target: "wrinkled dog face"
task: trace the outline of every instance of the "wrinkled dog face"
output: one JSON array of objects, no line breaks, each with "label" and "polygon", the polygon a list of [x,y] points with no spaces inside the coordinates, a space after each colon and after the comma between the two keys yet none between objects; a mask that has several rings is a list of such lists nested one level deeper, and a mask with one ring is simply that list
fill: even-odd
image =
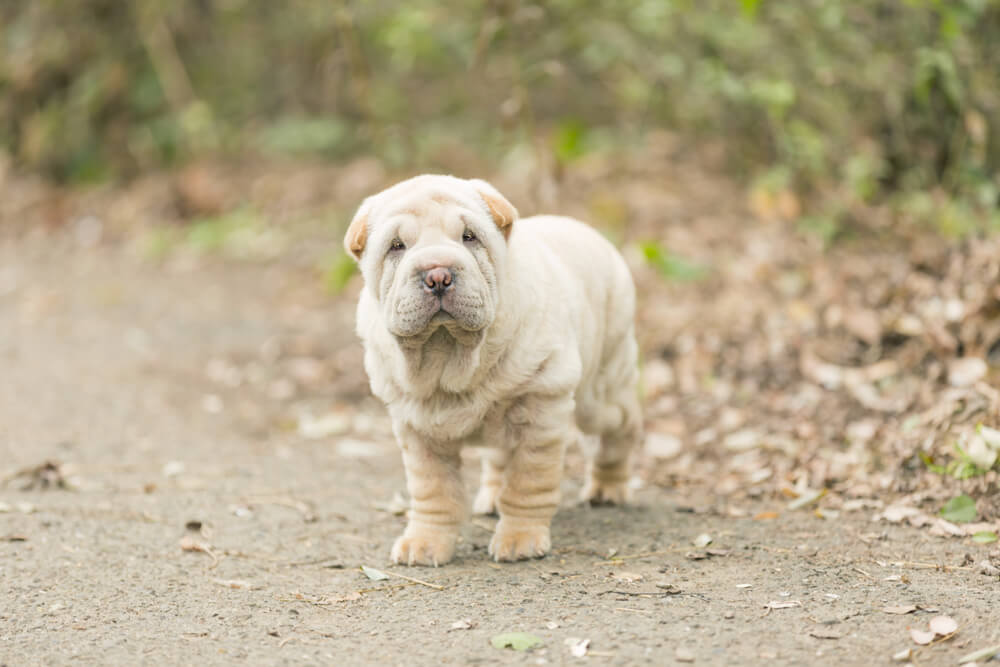
[{"label": "wrinkled dog face", "polygon": [[498,282],[506,252],[506,235],[518,213],[499,193],[485,182],[444,176],[420,176],[401,183],[365,200],[349,229],[344,245],[359,259],[366,285],[380,305],[384,321],[390,332],[401,339],[425,339],[441,325],[457,336],[482,331],[494,320],[498,299]]}]

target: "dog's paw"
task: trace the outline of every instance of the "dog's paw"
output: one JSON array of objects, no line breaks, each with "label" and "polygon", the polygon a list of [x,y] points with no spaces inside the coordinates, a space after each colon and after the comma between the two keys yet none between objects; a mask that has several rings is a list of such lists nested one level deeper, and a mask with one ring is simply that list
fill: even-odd
[{"label": "dog's paw", "polygon": [[474,500],[473,505],[473,513],[479,515],[494,515],[498,512],[496,504],[500,489],[497,487],[484,485],[480,487]]},{"label": "dog's paw", "polygon": [[489,547],[489,554],[497,561],[514,561],[531,558],[537,558],[545,556],[551,549],[550,529],[548,525],[517,524],[513,525],[501,518],[497,526]]},{"label": "dog's paw", "polygon": [[453,558],[455,550],[456,536],[449,533],[433,531],[414,531],[408,530],[396,540],[391,552],[392,561],[397,564],[410,565],[439,566],[448,562]]},{"label": "dog's paw", "polygon": [[593,505],[618,505],[625,504],[629,498],[627,482],[614,482],[602,481],[591,478],[582,490],[580,496],[581,501]]}]

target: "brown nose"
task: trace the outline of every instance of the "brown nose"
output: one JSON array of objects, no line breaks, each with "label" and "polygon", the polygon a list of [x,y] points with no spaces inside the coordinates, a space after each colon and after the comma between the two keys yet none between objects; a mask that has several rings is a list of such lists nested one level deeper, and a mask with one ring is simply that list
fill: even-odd
[{"label": "brown nose", "polygon": [[451,271],[447,268],[438,266],[422,272],[421,277],[425,290],[432,293],[436,296],[440,296],[452,286],[453,282],[453,276]]}]

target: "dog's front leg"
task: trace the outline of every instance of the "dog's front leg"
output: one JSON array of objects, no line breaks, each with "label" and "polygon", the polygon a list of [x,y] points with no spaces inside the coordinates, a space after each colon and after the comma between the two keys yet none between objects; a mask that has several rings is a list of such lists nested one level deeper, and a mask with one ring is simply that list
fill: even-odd
[{"label": "dog's front leg", "polygon": [[435,443],[408,429],[401,429],[398,435],[406,473],[408,490],[411,500],[408,524],[402,536],[397,539],[392,549],[392,561],[403,564],[438,566],[449,562],[453,557],[460,524],[464,516],[465,508],[464,490],[460,476],[460,446],[456,443]]},{"label": "dog's front leg", "polygon": [[489,553],[498,561],[508,561],[545,556],[551,548],[550,525],[559,503],[564,453],[572,434],[571,418],[573,406],[573,399],[567,396],[557,399],[535,400],[526,412],[531,420],[523,422],[518,418],[508,427],[515,440],[510,458],[504,470],[504,482],[497,499],[497,508],[500,518],[489,547]]}]

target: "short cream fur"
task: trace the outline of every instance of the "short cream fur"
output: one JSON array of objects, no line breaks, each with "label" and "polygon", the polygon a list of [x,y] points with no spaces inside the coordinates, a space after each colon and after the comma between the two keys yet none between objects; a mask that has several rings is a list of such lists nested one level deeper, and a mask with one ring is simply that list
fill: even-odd
[{"label": "short cream fur", "polygon": [[[486,447],[481,484],[472,506],[475,512],[500,514],[488,551],[498,562],[544,556],[551,548],[550,523],[558,505],[565,447],[580,438],[590,462],[582,498],[597,504],[626,501],[629,455],[640,437],[641,418],[637,392],[637,346],[634,334],[635,290],[626,263],[612,245],[593,229],[569,217],[541,216],[517,220],[517,210],[488,182],[436,175],[411,178],[365,200],[348,229],[344,247],[358,259],[365,282],[357,310],[357,330],[365,349],[365,366],[374,394],[386,403],[403,457],[411,503],[408,526],[392,547],[392,559],[400,564],[440,565],[452,560],[460,524],[466,513],[465,493],[459,472],[463,446]],[[448,285],[425,277],[442,266],[448,271]]]}]

